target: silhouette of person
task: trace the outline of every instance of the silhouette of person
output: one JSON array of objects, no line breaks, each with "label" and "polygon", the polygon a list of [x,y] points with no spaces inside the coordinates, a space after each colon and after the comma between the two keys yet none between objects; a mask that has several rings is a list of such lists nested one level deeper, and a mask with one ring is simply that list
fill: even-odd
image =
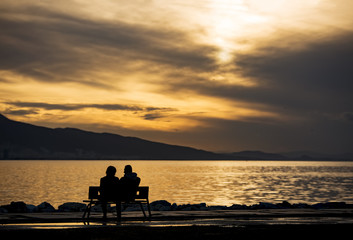
[{"label": "silhouette of person", "polygon": [[106,176],[101,178],[100,181],[100,193],[102,206],[103,214],[103,219],[106,219],[107,215],[107,202],[110,201],[116,201],[117,203],[117,193],[119,185],[119,178],[115,176],[116,170],[117,169],[113,166],[109,166],[106,171]]},{"label": "silhouette of person", "polygon": [[133,172],[132,169],[131,165],[126,165],[124,169],[124,176],[120,179],[119,183],[121,187],[122,194],[126,199],[124,200],[134,200],[135,194],[136,196],[137,189],[139,185],[141,180],[137,175],[137,173]]}]

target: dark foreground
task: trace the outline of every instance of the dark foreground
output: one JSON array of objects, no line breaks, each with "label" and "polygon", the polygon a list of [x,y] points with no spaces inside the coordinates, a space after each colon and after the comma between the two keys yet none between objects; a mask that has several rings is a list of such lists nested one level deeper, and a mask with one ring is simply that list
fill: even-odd
[{"label": "dark foreground", "polygon": [[108,215],[108,221],[102,221],[102,213],[92,213],[90,220],[81,220],[82,212],[25,213],[8,213],[0,214],[0,236],[1,240],[26,238],[38,240],[42,239],[59,240],[81,239],[88,240],[108,240],[112,239],[133,240],[137,239],[166,240],[201,240],[214,239],[218,240],[235,239],[296,239],[343,239],[350,235],[353,228],[353,209],[324,209],[320,210],[310,209],[259,209],[257,210],[244,210],[186,211],[152,211],[152,219],[144,219],[141,212],[123,212],[123,221],[117,223],[115,214]]},{"label": "dark foreground", "polygon": [[293,239],[311,238],[316,239],[323,237],[326,239],[332,238],[339,239],[349,236],[353,227],[351,224],[328,224],[326,225],[253,225],[234,227],[204,226],[155,227],[133,226],[123,226],[125,227],[114,226],[60,229],[18,229],[14,230],[8,229],[1,229],[0,232],[1,239],[21,239],[24,237],[27,239],[48,239],[53,240],[85,239],[89,240],[100,239],[122,239],[126,240],[145,239],[159,240],[160,239],[174,240],[199,239],[205,240],[210,239],[218,239],[222,240],[229,239],[264,239],[268,237],[270,239],[284,239],[288,238]]}]

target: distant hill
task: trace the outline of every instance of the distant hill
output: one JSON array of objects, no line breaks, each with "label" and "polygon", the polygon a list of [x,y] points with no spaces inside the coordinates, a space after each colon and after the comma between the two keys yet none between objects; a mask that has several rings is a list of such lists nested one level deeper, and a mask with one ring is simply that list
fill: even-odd
[{"label": "distant hill", "polygon": [[178,146],[144,140],[139,138],[131,137],[126,137],[115,134],[105,133],[97,133],[71,128],[58,128],[54,129],[32,125],[11,120],[0,114],[0,159],[157,159],[179,159],[183,160],[192,159],[198,160],[223,159],[228,159],[229,156],[196,149],[188,147]]},{"label": "distant hill", "polygon": [[239,152],[235,152],[228,154],[235,158],[239,159],[248,160],[285,160],[289,159],[287,157],[280,154],[270,153],[263,152],[259,151],[243,151]]},{"label": "distant hill", "polygon": [[232,158],[246,160],[295,160],[302,161],[300,160],[309,161],[307,160],[314,161],[353,161],[353,153],[337,154],[326,154],[318,153],[307,151],[301,151],[282,153],[269,153],[258,151],[242,151],[240,152],[228,153]]},{"label": "distant hill", "polygon": [[319,153],[310,151],[294,151],[296,152],[293,152],[279,153],[284,156],[288,159],[295,160],[310,160],[335,161],[352,161],[353,159],[353,153],[332,154]]},{"label": "distant hill", "polygon": [[0,159],[39,159],[71,160],[80,159],[84,160],[95,159],[110,159],[163,160],[330,160],[353,160],[353,154],[349,153],[340,155],[325,155],[308,152],[296,152],[276,154],[257,151],[246,151],[220,154],[188,147],[172,145],[150,141],[134,137],[127,137],[115,134],[107,133],[96,133],[73,128],[47,128],[11,120],[0,114]]}]

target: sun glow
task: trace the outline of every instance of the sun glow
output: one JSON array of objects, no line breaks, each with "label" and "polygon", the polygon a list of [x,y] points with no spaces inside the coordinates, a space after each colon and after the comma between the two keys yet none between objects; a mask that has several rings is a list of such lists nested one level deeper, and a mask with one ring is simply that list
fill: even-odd
[{"label": "sun glow", "polygon": [[221,0],[222,1],[213,0],[208,3],[209,11],[205,19],[210,19],[207,22],[209,25],[206,41],[210,42],[219,48],[218,54],[216,56],[220,64],[225,64],[231,62],[234,56],[234,52],[244,48],[243,44],[239,43],[239,39],[243,37],[246,34],[250,32],[259,25],[266,23],[268,20],[266,16],[263,16],[253,12],[249,8],[243,1]]},{"label": "sun glow", "polygon": [[[28,122],[53,123],[52,126],[86,126],[102,128],[154,131],[181,131],[204,126],[215,120],[240,121],[252,121],[256,119],[283,119],[276,112],[279,108],[270,106],[276,99],[268,89],[277,87],[263,82],[264,78],[256,77],[257,64],[264,64],[257,60],[258,53],[267,53],[268,49],[303,50],[318,39],[328,36],[338,29],[352,30],[352,1],[316,0],[201,0],[192,1],[162,0],[147,1],[143,0],[129,1],[95,0],[59,1],[53,2],[24,0],[20,2],[4,0],[0,2],[0,9],[8,9],[7,13],[0,16],[3,29],[0,37],[1,51],[4,55],[0,70],[0,111],[12,119]],[[245,65],[250,65],[255,74],[247,73]],[[17,106],[13,102],[30,103],[26,106]],[[254,57],[244,63],[245,56]],[[70,109],[73,105],[87,106]],[[115,104],[118,109],[108,109]],[[37,103],[48,103],[41,107]]]}]

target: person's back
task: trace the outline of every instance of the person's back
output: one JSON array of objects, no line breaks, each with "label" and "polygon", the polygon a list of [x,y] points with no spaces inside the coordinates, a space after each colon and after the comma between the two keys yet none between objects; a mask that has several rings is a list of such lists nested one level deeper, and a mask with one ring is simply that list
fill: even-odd
[{"label": "person's back", "polygon": [[100,197],[102,202],[103,214],[103,218],[106,218],[107,210],[107,202],[110,201],[116,201],[118,197],[119,178],[115,177],[116,169],[115,167],[111,166],[109,166],[106,171],[106,176],[101,178],[100,181]]},{"label": "person's back", "polygon": [[135,172],[132,172],[132,168],[130,165],[126,165],[124,171],[124,176],[120,179],[119,184],[121,187],[121,189],[124,197],[125,195],[126,199],[127,200],[133,200],[134,196],[136,195],[137,189],[140,183],[140,179]]},{"label": "person's back", "polygon": [[118,191],[119,178],[118,178],[114,176],[104,176],[106,177],[102,177],[100,181],[100,189],[101,197],[106,200],[112,200],[116,194],[117,189]]}]

